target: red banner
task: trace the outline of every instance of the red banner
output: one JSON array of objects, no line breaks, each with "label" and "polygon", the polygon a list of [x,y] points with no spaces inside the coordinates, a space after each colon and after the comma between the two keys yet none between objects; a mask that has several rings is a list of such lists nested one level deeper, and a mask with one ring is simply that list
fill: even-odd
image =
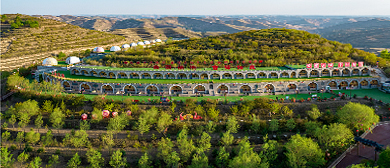
[{"label": "red banner", "polygon": [[310,68],[308,69],[312,68],[312,64],[310,64],[312,63],[308,64],[307,63],[306,68]]},{"label": "red banner", "polygon": [[326,68],[326,63],[321,63],[321,68]]},{"label": "red banner", "polygon": [[356,67],[357,65],[357,63],[356,62],[352,62],[351,65],[352,67]]},{"label": "red banner", "polygon": [[328,68],[333,68],[334,66],[334,64],[332,63],[328,63]]},{"label": "red banner", "polygon": [[345,62],[345,67],[350,67],[350,62]]},{"label": "red banner", "polygon": [[319,68],[319,63],[314,63],[314,68]]},{"label": "red banner", "polygon": [[339,62],[338,65],[339,68],[342,68],[343,66],[343,62]]},{"label": "red banner", "polygon": [[362,62],[358,62],[358,66],[361,67],[365,66],[364,65],[364,63]]}]

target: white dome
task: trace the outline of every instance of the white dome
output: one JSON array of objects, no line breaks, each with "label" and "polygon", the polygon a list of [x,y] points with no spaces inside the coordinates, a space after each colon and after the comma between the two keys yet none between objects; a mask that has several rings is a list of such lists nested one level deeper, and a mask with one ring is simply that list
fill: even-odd
[{"label": "white dome", "polygon": [[75,64],[80,62],[80,59],[78,57],[72,56],[70,57],[68,57],[65,62],[68,64]]},{"label": "white dome", "polygon": [[124,44],[123,43],[122,48],[129,48],[131,46],[128,44]]},{"label": "white dome", "polygon": [[152,43],[156,43],[156,41],[154,40],[149,41]]},{"label": "white dome", "polygon": [[161,39],[156,39],[156,42],[162,42]]},{"label": "white dome", "polygon": [[146,45],[142,42],[138,42],[137,45]]},{"label": "white dome", "polygon": [[146,45],[150,45],[150,42],[148,41],[144,41],[145,46]]},{"label": "white dome", "polygon": [[115,51],[120,51],[121,50],[119,46],[112,46],[110,49],[110,51],[117,52]]},{"label": "white dome", "polygon": [[130,46],[132,47],[136,47],[138,45],[135,43],[131,43]]},{"label": "white dome", "polygon": [[54,58],[51,57],[44,59],[42,63],[42,65],[47,66],[51,66],[58,65],[58,63],[56,59]]},{"label": "white dome", "polygon": [[96,53],[103,52],[104,52],[104,49],[101,47],[95,47],[93,50],[93,52],[98,52]]}]

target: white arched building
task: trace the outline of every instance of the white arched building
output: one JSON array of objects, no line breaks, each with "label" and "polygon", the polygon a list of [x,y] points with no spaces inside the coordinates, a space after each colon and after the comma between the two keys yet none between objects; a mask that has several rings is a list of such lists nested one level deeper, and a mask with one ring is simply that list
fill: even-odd
[{"label": "white arched building", "polygon": [[75,64],[80,62],[80,59],[78,57],[72,56],[70,57],[68,57],[65,62],[68,64]]},{"label": "white arched building", "polygon": [[114,52],[118,51],[122,51],[121,50],[119,46],[112,46],[110,49],[110,51]]}]

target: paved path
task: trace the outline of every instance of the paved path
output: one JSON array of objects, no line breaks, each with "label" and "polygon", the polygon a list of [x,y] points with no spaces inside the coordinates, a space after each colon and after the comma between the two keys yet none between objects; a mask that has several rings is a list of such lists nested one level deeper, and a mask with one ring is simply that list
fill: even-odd
[{"label": "paved path", "polygon": [[[367,147],[369,146],[362,147],[365,145],[360,145],[360,156],[357,155],[357,148],[352,149],[351,152],[347,153],[346,157],[338,164],[337,164],[336,168],[344,168],[350,165],[355,164],[359,164],[361,160],[365,159],[369,159],[374,160],[375,158],[374,151],[376,150],[372,147]],[[364,138],[367,139],[372,140],[379,143],[380,144],[384,145],[384,149],[386,146],[390,146],[390,123],[386,123],[378,126],[371,132],[373,133],[366,134],[368,135]],[[378,153],[377,158],[378,160],[379,155]]]},{"label": "paved path", "polygon": [[379,82],[383,82],[390,81],[390,78],[387,78],[386,76],[381,69],[375,68],[374,68],[378,76],[380,77],[381,81]]}]

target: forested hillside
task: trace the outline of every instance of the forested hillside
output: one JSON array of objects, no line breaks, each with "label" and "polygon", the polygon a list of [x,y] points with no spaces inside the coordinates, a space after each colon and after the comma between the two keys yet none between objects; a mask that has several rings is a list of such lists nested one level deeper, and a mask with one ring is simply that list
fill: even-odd
[{"label": "forested hillside", "polygon": [[[1,39],[2,43],[1,47],[2,69],[6,69],[11,66],[21,66],[21,62],[26,62],[33,61],[47,57],[53,54],[58,54],[60,51],[65,52],[75,51],[94,47],[98,45],[100,46],[116,44],[120,42],[124,42],[124,37],[94,30],[89,30],[76,26],[53,20],[33,17],[25,15],[2,15],[1,24],[2,29],[1,32]],[[18,56],[18,59],[7,59],[10,58],[14,58]]]},{"label": "forested hillside", "polygon": [[384,66],[386,61],[372,54],[352,48],[351,44],[344,44],[334,41],[330,41],[316,34],[312,34],[305,31],[294,30],[290,29],[280,29],[276,28],[272,29],[254,30],[219,36],[213,36],[197,39],[192,39],[169,43],[156,47],[148,49],[129,50],[125,52],[120,52],[116,55],[109,56],[105,59],[106,63],[115,63],[120,65],[121,61],[141,61],[145,60],[152,61],[161,60],[188,61],[192,61],[196,63],[203,64],[204,61],[217,63],[219,61],[246,61],[247,63],[251,60],[264,60],[263,66],[282,66],[286,64],[301,64],[317,62],[358,61],[363,61],[374,64],[378,59],[380,65]]}]

